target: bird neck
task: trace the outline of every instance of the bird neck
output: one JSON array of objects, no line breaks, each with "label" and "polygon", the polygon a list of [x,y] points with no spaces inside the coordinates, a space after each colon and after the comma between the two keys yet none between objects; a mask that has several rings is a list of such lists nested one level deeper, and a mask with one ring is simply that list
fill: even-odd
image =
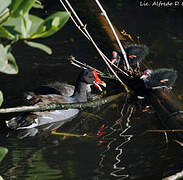
[{"label": "bird neck", "polygon": [[87,84],[85,82],[77,81],[76,82],[75,89],[74,93],[72,97],[78,102],[83,102],[87,101]]}]

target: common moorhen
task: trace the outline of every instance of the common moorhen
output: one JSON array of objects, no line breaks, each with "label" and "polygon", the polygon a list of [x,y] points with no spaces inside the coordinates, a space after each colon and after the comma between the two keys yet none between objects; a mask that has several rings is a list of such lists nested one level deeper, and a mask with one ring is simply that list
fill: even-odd
[{"label": "common moorhen", "polygon": [[[79,75],[76,81],[74,93],[72,96],[63,96],[58,94],[36,95],[32,95],[32,96],[29,100],[30,104],[42,105],[46,105],[52,103],[72,103],[83,102],[87,101],[87,86],[92,84],[101,89],[99,85],[99,84],[104,86],[105,88],[106,84],[102,81],[100,80],[96,71],[96,70],[87,69],[87,70],[82,71]],[[64,121],[71,118],[75,116],[79,113],[79,109],[70,109],[66,110],[56,110],[52,111],[38,112],[24,113],[16,117],[14,117],[8,121],[6,121],[7,126],[12,129],[26,129],[36,127],[54,122],[60,121]]]}]

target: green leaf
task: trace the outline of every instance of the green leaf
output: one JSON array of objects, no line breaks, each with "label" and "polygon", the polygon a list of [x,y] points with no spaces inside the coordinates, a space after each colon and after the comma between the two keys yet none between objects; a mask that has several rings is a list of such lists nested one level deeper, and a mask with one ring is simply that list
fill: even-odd
[{"label": "green leaf", "polygon": [[37,48],[42,50],[50,55],[52,54],[52,52],[51,48],[50,48],[47,46],[43,44],[35,42],[29,41],[25,41],[25,43],[29,46],[34,47],[32,48]]},{"label": "green leaf", "polygon": [[39,16],[29,15],[29,18],[32,23],[31,25],[30,32],[29,33],[31,37],[35,32],[36,34],[36,32],[41,24],[41,22],[42,24],[44,20],[43,19],[38,17]]},{"label": "green leaf", "polygon": [[0,37],[9,39],[13,39],[16,37],[4,28],[5,27],[0,26]]},{"label": "green leaf", "polygon": [[35,2],[35,0],[13,0],[12,3],[12,5],[10,7],[11,12],[11,16],[16,17],[20,15],[23,15],[29,12],[29,11],[33,6]]},{"label": "green leaf", "polygon": [[[38,17],[33,15],[29,15],[28,17],[27,13],[24,17],[22,16],[16,17],[12,17],[7,20],[7,21],[2,24],[3,28],[7,29],[5,30],[7,31],[15,37],[15,35],[18,39],[25,38],[31,38],[31,37],[38,29],[41,24],[44,20]],[[26,21],[28,22],[25,22]]]},{"label": "green leaf", "polygon": [[24,0],[13,0],[9,8],[10,8],[11,13],[13,16],[13,14]]},{"label": "green leaf", "polygon": [[7,51],[9,50],[6,48],[4,48],[4,46],[0,44],[0,55],[1,53],[0,60],[0,72],[2,72],[8,74],[16,74],[18,73],[18,69],[15,59],[11,53]]},{"label": "green leaf", "polygon": [[11,4],[11,0],[0,0],[0,14]]},{"label": "green leaf", "polygon": [[7,7],[0,15],[0,24],[1,24],[7,20],[10,14],[9,9]]},{"label": "green leaf", "polygon": [[0,93],[0,107],[2,104],[4,99],[3,98],[3,94],[1,90]]},{"label": "green leaf", "polygon": [[13,17],[9,18],[8,19],[8,20],[3,23],[2,26],[13,35],[19,38],[23,37],[22,36],[21,31],[22,33],[21,25],[22,21],[22,17],[21,16],[14,18]]},{"label": "green leaf", "polygon": [[26,39],[24,38],[28,38],[31,36],[29,34],[31,27],[32,22],[31,21],[29,18],[29,16],[27,12],[26,14],[22,16],[21,23],[21,33],[23,38]]},{"label": "green leaf", "polygon": [[12,53],[9,52],[7,55],[8,55],[8,60],[7,73],[10,74],[17,74],[19,70],[17,65],[16,62],[16,61]]},{"label": "green leaf", "polygon": [[2,161],[8,152],[8,149],[3,147],[0,147],[0,163]]},{"label": "green leaf", "polygon": [[41,38],[50,36],[55,33],[66,23],[69,18],[69,14],[66,12],[57,12],[53,14],[44,20],[43,24],[42,22],[38,29],[36,33],[32,35],[32,38]]},{"label": "green leaf", "polygon": [[33,8],[38,8],[43,9],[43,7],[42,3],[38,0],[36,0],[33,6]]}]

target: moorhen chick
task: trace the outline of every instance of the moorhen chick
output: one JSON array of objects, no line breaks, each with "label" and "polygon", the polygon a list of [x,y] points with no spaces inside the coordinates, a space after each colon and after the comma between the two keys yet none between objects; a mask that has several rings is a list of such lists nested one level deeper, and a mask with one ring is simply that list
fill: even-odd
[{"label": "moorhen chick", "polygon": [[[136,45],[133,44],[129,45],[124,48],[126,53],[129,64],[133,70],[137,70],[139,67],[140,62],[142,62],[146,56],[147,56],[149,52],[149,48],[145,45]],[[122,53],[118,50],[114,51],[113,50],[112,55],[111,62],[121,67],[124,67],[125,63],[125,59],[124,61]]]}]

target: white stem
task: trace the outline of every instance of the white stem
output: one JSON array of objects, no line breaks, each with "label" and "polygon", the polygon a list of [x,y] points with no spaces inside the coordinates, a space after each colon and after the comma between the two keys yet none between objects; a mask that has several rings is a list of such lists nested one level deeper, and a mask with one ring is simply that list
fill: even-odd
[{"label": "white stem", "polygon": [[[72,16],[70,12],[65,5],[62,0],[60,0],[61,3],[67,12],[69,13],[72,20],[76,26],[84,35],[90,42],[91,40],[87,35],[87,33],[84,33],[87,31],[86,26],[86,24],[85,26],[77,15],[75,11],[72,7],[70,3],[66,0],[65,0],[67,4],[71,10],[72,12],[75,16],[79,23],[82,27],[82,28],[81,30],[81,27],[80,27]],[[122,70],[117,66],[110,61],[103,53],[99,48],[97,49],[101,52],[99,53],[103,59],[105,58],[109,63],[121,72],[127,76],[129,76],[127,73]],[[84,29],[84,31],[82,30],[82,29]]]},{"label": "white stem", "polygon": [[[65,1],[67,4],[71,11],[74,15],[81,26],[84,32],[84,34],[86,34],[85,36],[90,40],[96,49],[103,59],[106,64],[114,75],[120,82],[125,88],[128,93],[129,91],[127,87],[118,76],[114,70],[112,68],[110,64],[110,63],[113,64],[110,61],[103,53],[98,47],[93,39],[89,33],[86,28],[86,25],[84,25],[78,16],[75,11],[72,7],[70,3],[69,4],[68,0],[65,0]],[[77,24],[74,19],[73,17],[72,20],[73,20],[75,25],[78,27],[79,26],[75,24]],[[64,8],[69,12],[65,5],[64,4]],[[64,2],[63,4],[62,0],[60,0],[60,1],[63,6]],[[123,73],[125,73],[127,75],[124,71]]]},{"label": "white stem", "polygon": [[[73,17],[70,12],[65,5],[62,0],[60,0],[60,1],[62,5],[66,11],[70,16],[72,20],[76,26],[88,40],[89,40],[89,39],[86,34],[77,23]],[[80,24],[80,21],[79,22]]]},{"label": "white stem", "polygon": [[129,65],[126,53],[117,35],[111,22],[109,18],[108,17],[107,13],[106,12],[98,0],[95,0],[100,9],[105,17],[114,35],[116,39],[122,53],[124,57],[124,59],[126,63],[127,69],[129,70],[130,69],[130,65]]},{"label": "white stem", "polygon": [[82,67],[86,69],[86,68],[95,69],[97,72],[98,73],[102,75],[106,75],[104,73],[97,69],[93,67],[79,61],[74,58],[76,57],[71,56],[73,57],[70,57],[72,65],[74,62],[74,64],[78,63],[78,65],[82,65],[79,67]]}]

